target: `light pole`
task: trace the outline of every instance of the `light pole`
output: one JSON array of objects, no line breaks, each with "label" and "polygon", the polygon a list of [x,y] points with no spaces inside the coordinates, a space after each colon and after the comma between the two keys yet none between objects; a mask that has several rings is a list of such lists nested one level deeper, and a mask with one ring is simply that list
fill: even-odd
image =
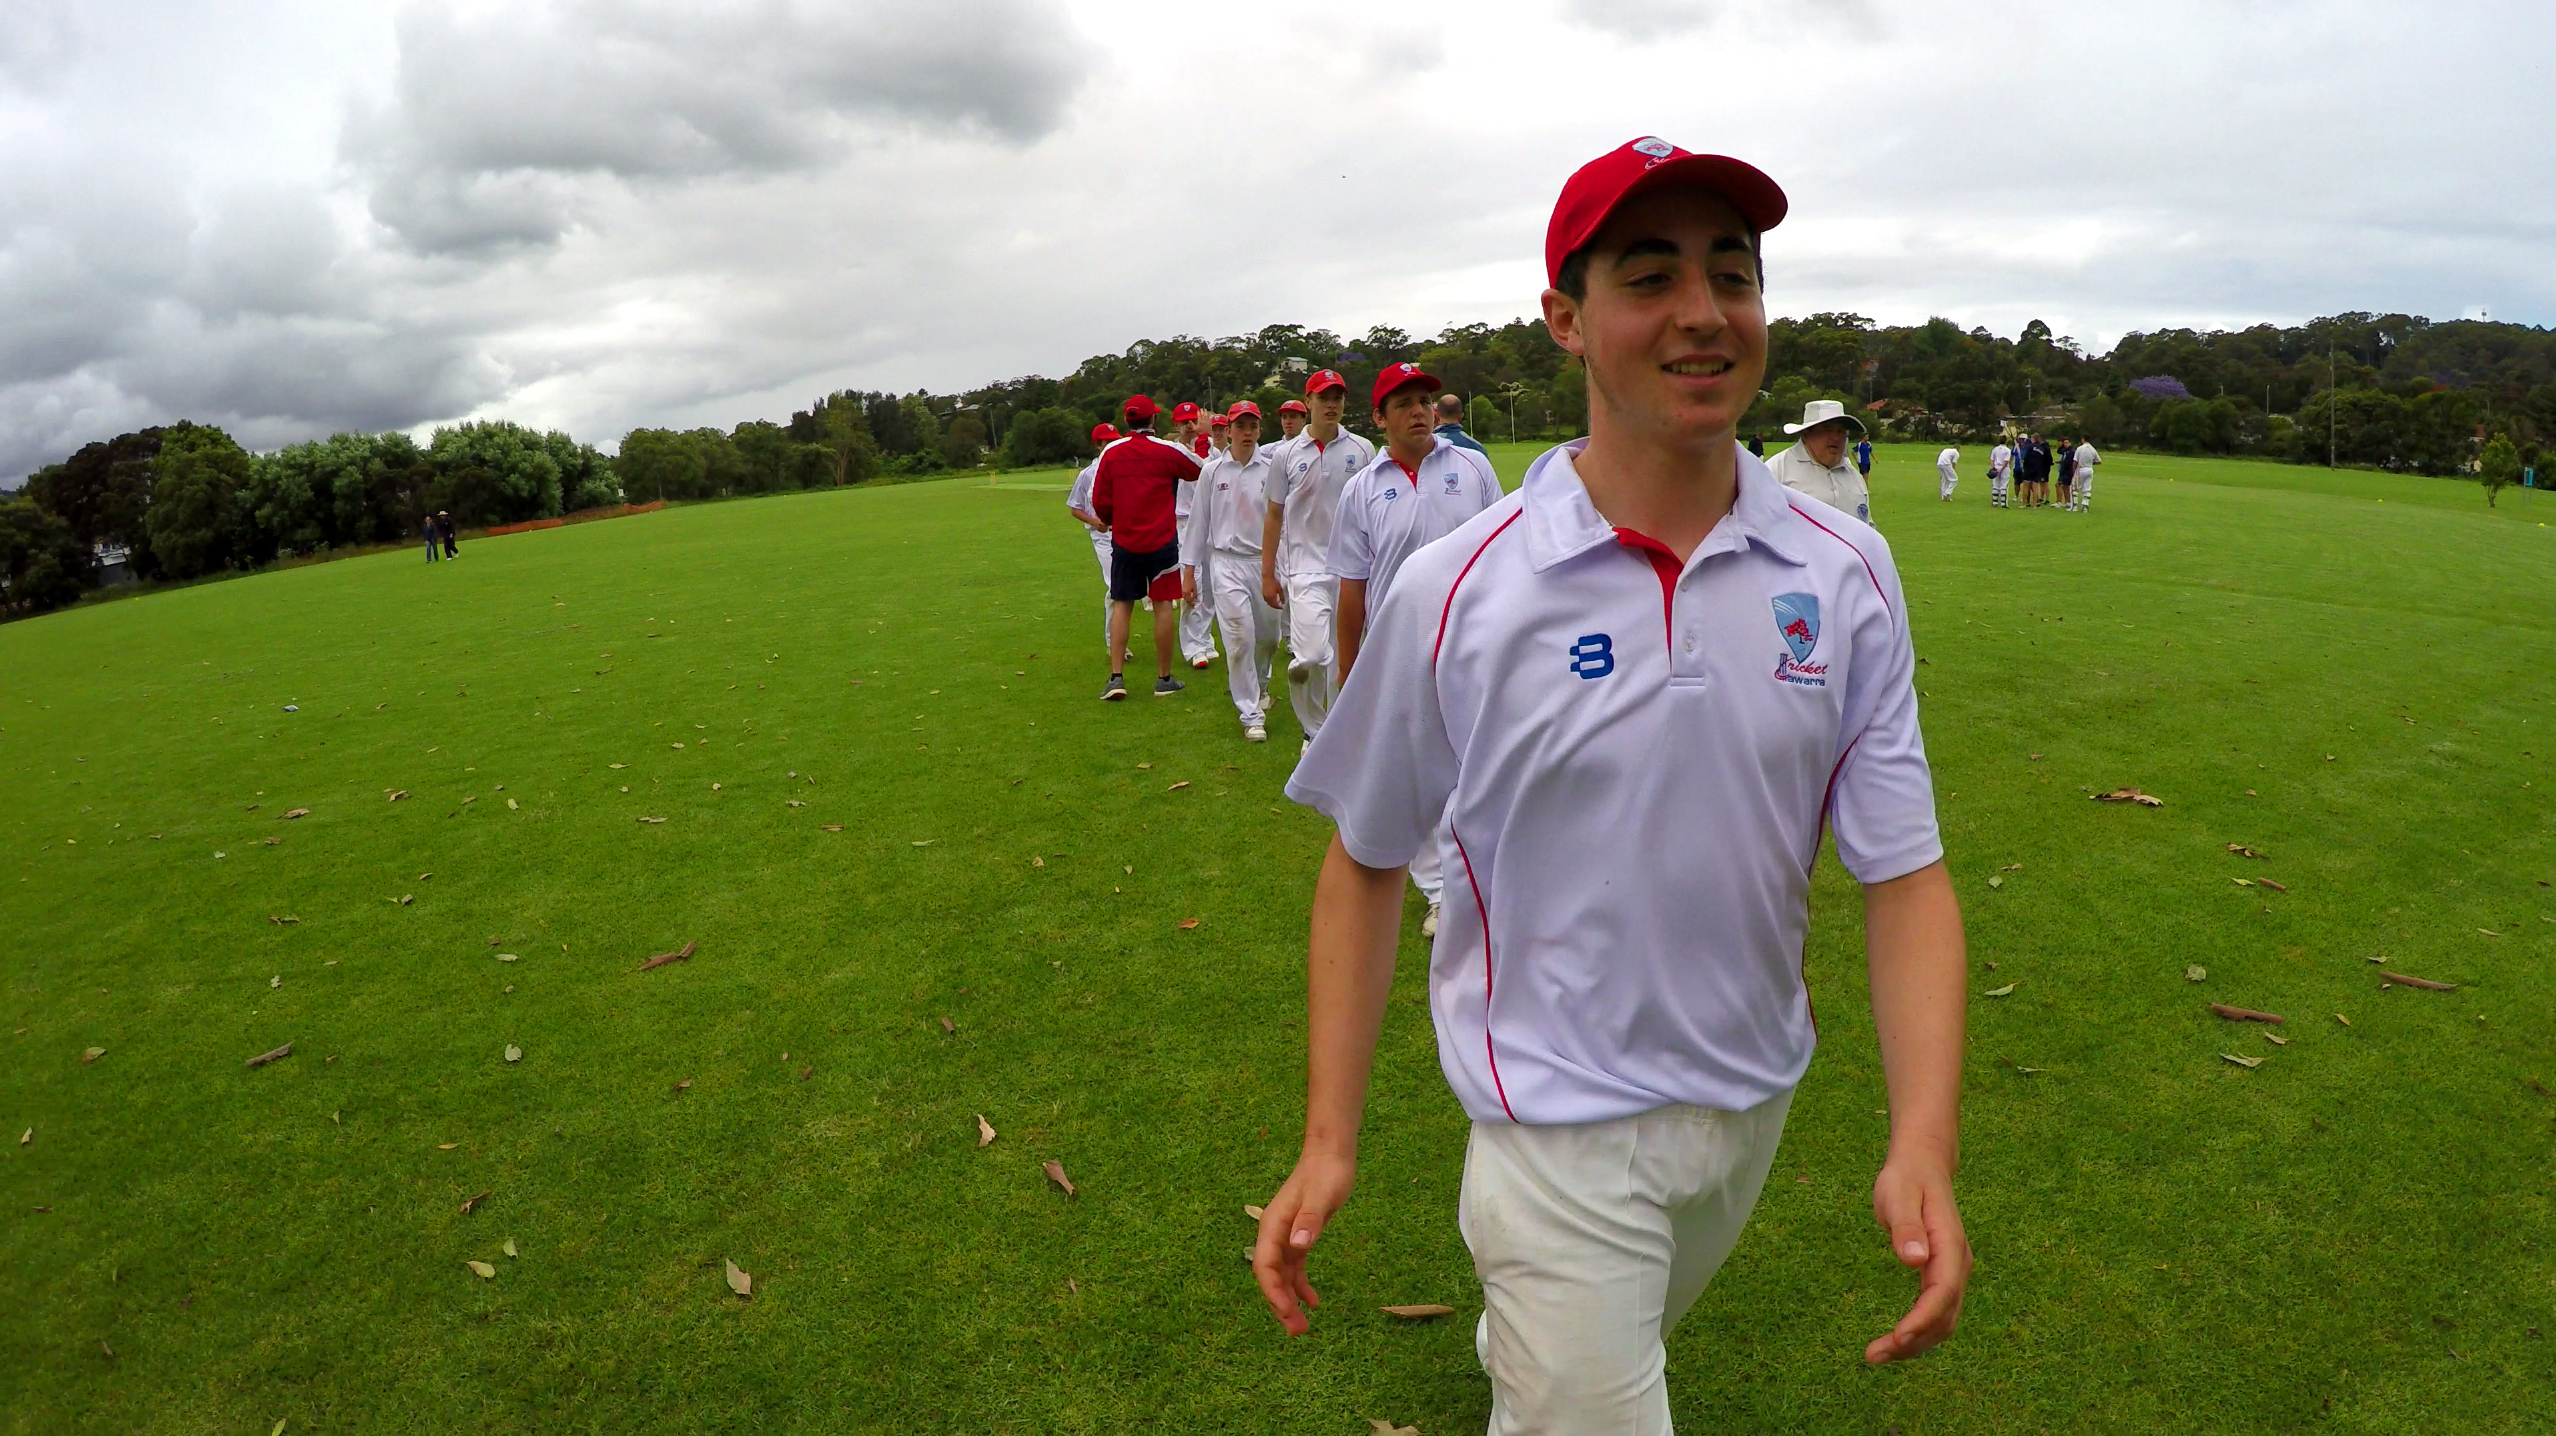
[{"label": "light pole", "polygon": [[1516,442],[1515,431],[1515,410],[1517,399],[1525,387],[1521,381],[1513,381],[1498,390],[1507,401],[1510,430],[1509,439],[1512,443]]},{"label": "light pole", "polygon": [[2329,470],[2336,468],[2338,423],[2339,383],[2334,347],[2329,344]]}]

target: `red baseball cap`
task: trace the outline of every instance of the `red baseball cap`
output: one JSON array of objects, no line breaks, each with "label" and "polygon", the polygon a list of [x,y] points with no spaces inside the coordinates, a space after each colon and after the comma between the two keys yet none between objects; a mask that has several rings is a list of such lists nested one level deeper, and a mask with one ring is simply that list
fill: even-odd
[{"label": "red baseball cap", "polygon": [[1248,415],[1257,420],[1264,416],[1255,402],[1246,399],[1234,401],[1227,412],[1227,421]]},{"label": "red baseball cap", "polygon": [[1228,414],[1220,412],[1212,415],[1209,420],[1210,427],[1224,427],[1229,425],[1230,419]]},{"label": "red baseball cap", "polygon": [[1423,371],[1414,363],[1406,361],[1386,367],[1377,377],[1373,391],[1372,407],[1380,409],[1390,395],[1406,387],[1423,386],[1433,392],[1443,388],[1441,381]]},{"label": "red baseball cap", "polygon": [[1187,422],[1197,419],[1200,413],[1199,406],[1193,402],[1184,401],[1175,405],[1171,412],[1171,417],[1174,422]]},{"label": "red baseball cap", "polygon": [[1091,432],[1091,442],[1096,446],[1109,444],[1122,437],[1117,429],[1111,424],[1105,422],[1096,426]]},{"label": "red baseball cap", "polygon": [[1160,413],[1158,406],[1145,394],[1138,394],[1129,398],[1122,406],[1122,412],[1131,419],[1151,419]]},{"label": "red baseball cap", "polygon": [[1743,161],[1726,156],[1693,154],[1654,136],[1633,141],[1581,167],[1567,180],[1550,218],[1545,247],[1548,284],[1557,283],[1565,259],[1589,243],[1617,207],[1636,195],[1666,186],[1709,190],[1728,200],[1755,232],[1763,233],[1779,224],[1789,210],[1786,196],[1770,177]]},{"label": "red baseball cap", "polygon": [[1338,388],[1346,392],[1348,386],[1343,376],[1334,370],[1325,369],[1314,373],[1307,380],[1304,389],[1305,394],[1309,397],[1330,388]]},{"label": "red baseball cap", "polygon": [[1279,413],[1293,412],[1300,414],[1309,414],[1309,409],[1302,401],[1295,399],[1288,399],[1279,406]]}]

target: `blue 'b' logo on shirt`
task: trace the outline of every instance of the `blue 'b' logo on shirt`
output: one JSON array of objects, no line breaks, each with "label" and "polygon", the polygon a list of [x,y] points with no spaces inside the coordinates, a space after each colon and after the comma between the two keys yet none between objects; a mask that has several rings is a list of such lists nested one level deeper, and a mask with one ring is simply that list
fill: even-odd
[{"label": "blue 'b' logo on shirt", "polygon": [[1594,634],[1581,637],[1570,647],[1571,671],[1584,680],[1593,680],[1612,674],[1615,666],[1610,635]]}]

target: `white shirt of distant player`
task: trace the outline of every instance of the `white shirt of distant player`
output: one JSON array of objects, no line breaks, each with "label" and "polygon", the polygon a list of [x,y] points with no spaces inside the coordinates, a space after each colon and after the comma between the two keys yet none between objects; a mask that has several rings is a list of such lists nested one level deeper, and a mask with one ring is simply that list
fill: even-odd
[{"label": "white shirt of distant player", "polygon": [[1448,822],[1448,889],[1428,981],[1442,1068],[1469,1117],[1535,1124],[1592,1123],[1680,1104],[1742,1112],[1795,1086],[1816,1039],[1802,968],[1811,873],[1826,829],[1847,872],[1867,885],[1914,873],[1943,855],[1918,717],[1906,606],[1888,548],[1869,526],[1781,487],[1742,450],[1736,504],[1681,566],[1658,545],[1609,526],[1575,472],[1578,443],[1546,452],[1516,491],[1408,561],[1372,620],[1359,660],[1285,791],[1332,818],[1347,855],[1372,868],[1402,866]]},{"label": "white shirt of distant player", "polygon": [[1195,485],[1198,494],[1181,532],[1181,562],[1189,567],[1205,569],[1211,553],[1256,560],[1261,551],[1266,514],[1266,485],[1272,467],[1268,449],[1259,447],[1248,464],[1236,461],[1228,452],[1208,458]]},{"label": "white shirt of distant player", "polygon": [[[1085,466],[1077,475],[1070,489],[1066,502],[1069,512],[1090,513],[1098,461],[1097,456],[1092,464]],[[1090,530],[1097,549],[1106,555],[1111,545],[1106,527]]]},{"label": "white shirt of distant player", "polygon": [[1957,468],[1960,455],[1957,447],[1948,447],[1940,451],[1936,462],[1940,469],[1952,469]]},{"label": "white shirt of distant player", "polygon": [[[1191,513],[1195,498],[1196,482],[1194,478],[1177,482],[1175,490],[1175,533],[1185,532],[1187,520]],[[1177,441],[1177,446],[1194,458],[1202,467],[1217,455],[1211,444],[1206,456],[1198,454],[1195,447],[1195,439]]]},{"label": "white shirt of distant player", "polygon": [[1274,447],[1266,499],[1286,509],[1276,569],[1282,578],[1317,578],[1329,574],[1328,560],[1339,496],[1350,477],[1373,461],[1377,452],[1371,442],[1344,428],[1327,445],[1317,441],[1309,430]]},{"label": "white shirt of distant player", "polygon": [[2000,443],[1992,449],[1989,462],[1992,473],[2003,474],[2009,470],[2013,457],[2013,452],[2007,445]]},{"label": "white shirt of distant player", "polygon": [[1388,450],[1351,478],[1340,496],[1329,557],[1330,572],[1334,577],[1365,582],[1367,611],[1374,614],[1405,560],[1426,545],[1451,533],[1504,496],[1489,462],[1480,455],[1440,436],[1415,471],[1407,470]]},{"label": "white shirt of distant player", "polygon": [[2101,462],[2100,456],[2089,441],[2081,445],[2075,452],[2076,472],[2080,475],[2090,475],[2092,468]]}]

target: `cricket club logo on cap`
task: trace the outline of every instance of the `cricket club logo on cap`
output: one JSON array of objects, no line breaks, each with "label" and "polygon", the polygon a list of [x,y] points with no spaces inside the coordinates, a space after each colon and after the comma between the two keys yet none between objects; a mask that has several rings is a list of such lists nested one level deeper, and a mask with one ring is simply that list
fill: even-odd
[{"label": "cricket club logo on cap", "polygon": [[1665,140],[1655,137],[1645,137],[1632,143],[1630,147],[1634,152],[1641,154],[1655,161],[1667,159],[1676,153],[1676,147]]},{"label": "cricket club logo on cap", "polygon": [[1799,686],[1825,688],[1828,664],[1808,662],[1818,643],[1820,624],[1819,601],[1815,594],[1796,592],[1776,595],[1772,600],[1774,620],[1788,652],[1779,656],[1773,676],[1781,681]]}]

